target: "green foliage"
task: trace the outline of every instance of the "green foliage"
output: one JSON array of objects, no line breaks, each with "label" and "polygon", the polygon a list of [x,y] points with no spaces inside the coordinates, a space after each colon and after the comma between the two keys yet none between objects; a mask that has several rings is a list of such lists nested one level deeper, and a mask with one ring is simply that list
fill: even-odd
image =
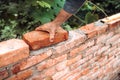
[{"label": "green foliage", "polygon": [[51,5],[44,1],[38,1],[36,2],[40,5],[39,6],[46,8],[51,8]]},{"label": "green foliage", "polygon": [[64,3],[65,0],[19,0],[15,1],[11,0],[0,0],[0,18],[1,16],[0,23],[0,32],[1,38],[0,36],[0,41],[3,40],[5,40],[11,38],[20,38],[20,36],[24,33],[34,29],[36,27],[40,25],[48,22],[54,19],[57,14],[62,7]]},{"label": "green foliage", "polygon": [[90,12],[88,12],[85,17],[85,23],[87,24],[98,20],[98,15],[97,14],[93,14]]},{"label": "green foliage", "polygon": [[[74,18],[72,18],[72,20],[70,21],[72,24],[69,24],[73,26],[85,25],[85,24],[89,24],[89,23],[93,22],[99,19],[99,15],[95,13],[95,11],[100,10],[102,9],[97,6],[90,1],[86,1],[86,3],[82,7],[76,15],[74,15]],[[76,22],[78,22],[76,23]],[[104,11],[103,11],[104,12]],[[71,21],[72,21],[72,22]]]},{"label": "green foliage", "polygon": [[[4,20],[1,20],[0,23],[1,25],[0,26],[4,26],[0,33],[1,33],[1,35],[0,40],[5,39],[3,40],[7,39],[14,38],[18,35],[14,33],[17,33],[15,32],[15,28],[17,24],[16,21],[9,21],[11,22],[8,24],[4,24]],[[10,27],[9,25],[10,24]]]},{"label": "green foliage", "polygon": [[[110,15],[120,12],[120,0],[103,0],[105,1],[101,0],[95,0],[92,2],[101,8],[109,15]],[[102,13],[98,11],[99,12],[97,12],[100,16]],[[106,16],[101,16],[104,17]]]},{"label": "green foliage", "polygon": [[[0,0],[0,37],[0,41],[12,38],[21,38],[21,35],[36,28],[38,26],[48,22],[54,19],[64,4],[65,0]],[[71,30],[75,28],[80,25],[84,25],[97,20],[100,18],[102,18],[108,15],[114,14],[115,13],[120,12],[120,1],[118,0],[93,0],[89,1],[87,0],[87,1],[83,7],[82,5],[82,7],[77,14],[72,17],[63,25],[64,29],[69,30]]]}]

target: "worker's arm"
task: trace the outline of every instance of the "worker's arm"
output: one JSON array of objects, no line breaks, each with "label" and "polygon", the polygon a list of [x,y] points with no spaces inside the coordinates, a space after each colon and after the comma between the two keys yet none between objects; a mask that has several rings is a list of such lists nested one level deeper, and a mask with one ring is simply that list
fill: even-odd
[{"label": "worker's arm", "polygon": [[50,42],[53,42],[54,38],[54,36],[56,32],[59,28],[61,25],[62,24],[70,17],[74,14],[75,14],[85,1],[86,0],[66,0],[65,4],[63,8],[59,13],[55,19],[51,22],[45,24],[36,28],[35,30],[37,30],[48,31],[50,35]]}]

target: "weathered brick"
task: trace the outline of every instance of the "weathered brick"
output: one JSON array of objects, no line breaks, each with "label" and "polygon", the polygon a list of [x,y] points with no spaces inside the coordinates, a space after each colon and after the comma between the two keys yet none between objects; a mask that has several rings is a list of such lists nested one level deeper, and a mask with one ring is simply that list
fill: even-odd
[{"label": "weathered brick", "polygon": [[67,60],[65,60],[61,62],[56,65],[55,67],[57,71],[60,71],[66,68],[67,68]]},{"label": "weathered brick", "polygon": [[50,76],[48,76],[44,79],[42,80],[52,80],[54,79]]},{"label": "weathered brick", "polygon": [[90,47],[94,46],[95,42],[94,40],[89,40],[84,44],[88,47]]},{"label": "weathered brick", "polygon": [[116,13],[118,14],[115,14],[111,16],[103,18],[101,21],[105,23],[108,23],[112,21],[117,21],[115,20],[120,19],[120,13]]},{"label": "weathered brick", "polygon": [[89,40],[91,41],[88,41],[84,44],[83,44],[76,48],[71,50],[70,52],[70,56],[73,57],[77,55],[79,53],[83,51],[89,47],[93,46],[95,43],[95,41],[93,40]]},{"label": "weathered brick", "polygon": [[54,75],[52,76],[53,80],[60,80],[60,78],[67,74],[68,72],[69,74],[69,68],[67,68],[63,70],[59,72],[58,72]]},{"label": "weathered brick", "polygon": [[[80,34],[74,31],[69,31],[69,36],[70,34],[68,41],[66,41],[66,42],[54,47],[54,48],[57,54],[58,52],[59,54],[64,52],[80,44],[86,40],[86,36],[82,34]],[[77,35],[77,36],[76,37],[76,35]],[[64,47],[64,48],[63,49],[63,47]]]},{"label": "weathered brick", "polygon": [[34,50],[39,49],[43,47],[53,45],[51,44],[56,44],[57,43],[68,39],[68,32],[64,30],[61,28],[60,28],[58,32],[56,34],[53,42],[50,42],[49,39],[49,33],[41,31],[32,31],[27,33],[23,35],[23,38],[26,42],[27,43],[29,44],[30,48]]},{"label": "weathered brick", "polygon": [[120,38],[120,34],[116,34],[118,35],[115,35],[106,41],[106,45],[108,45],[114,43],[114,41],[115,41]]},{"label": "weathered brick", "polygon": [[45,75],[45,77],[55,75],[53,74],[57,73],[56,68],[55,67],[51,67],[51,68],[46,69],[48,70],[43,71],[42,75]]},{"label": "weathered brick", "polygon": [[[91,38],[99,34],[105,33],[108,27],[108,25],[103,24],[99,22],[97,23],[98,22],[94,23],[91,23],[81,27],[80,30],[81,30],[89,37],[87,38]],[[101,24],[102,24],[102,25],[101,26]]]},{"label": "weathered brick", "polygon": [[5,80],[24,80],[31,76],[33,74],[33,70],[29,69],[24,71],[23,71],[15,75],[14,75],[7,79]]},{"label": "weathered brick", "polygon": [[73,78],[73,80],[77,80],[83,76],[81,75],[83,74],[79,73]]},{"label": "weathered brick", "polygon": [[94,63],[100,59],[102,57],[100,56],[94,56],[90,61],[89,59],[89,63],[92,65],[90,66],[94,66]]},{"label": "weathered brick", "polygon": [[112,43],[112,46],[116,46],[120,47],[120,38],[118,39]]},{"label": "weathered brick", "polygon": [[84,56],[87,56],[93,53],[95,54],[97,51],[97,50],[101,48],[103,46],[100,44],[98,45],[93,46],[89,48],[88,48],[84,54]]},{"label": "weathered brick", "polygon": [[96,43],[99,44],[97,43],[101,43],[105,44],[107,42],[105,41],[112,37],[115,33],[113,32],[109,32],[108,34],[104,34],[98,37]]},{"label": "weathered brick", "polygon": [[0,71],[0,80],[2,80],[8,77],[9,76],[7,70],[5,69],[1,70]]},{"label": "weathered brick", "polygon": [[71,50],[70,52],[70,56],[73,57],[77,55],[77,54],[81,52],[87,48],[87,45],[84,44],[80,45],[80,46],[76,48]]},{"label": "weathered brick", "polygon": [[22,40],[16,39],[12,39],[10,40],[4,41],[0,43],[0,67],[6,66],[6,65],[14,63],[25,58],[29,56],[29,46]]},{"label": "weathered brick", "polygon": [[61,79],[64,80],[75,80],[75,77],[81,73],[76,72],[78,73],[75,73],[69,76],[65,79]]},{"label": "weathered brick", "polygon": [[89,68],[85,68],[87,69],[83,69],[80,73],[79,71],[78,74],[71,80],[77,80],[83,76],[89,73]]},{"label": "weathered brick", "polygon": [[40,73],[32,73],[34,74],[27,79],[28,80],[45,80],[43,79],[45,75],[41,75]]},{"label": "weathered brick", "polygon": [[75,69],[85,63],[89,60],[89,56],[88,56],[84,58],[79,60],[75,63],[71,65],[71,70]]},{"label": "weathered brick", "polygon": [[109,57],[108,55],[111,53],[112,55],[112,51],[114,51],[117,47],[118,46],[113,46],[111,47],[105,51],[102,55],[102,56],[106,56],[105,55]]},{"label": "weathered brick", "polygon": [[119,26],[120,24],[120,19],[115,19],[117,20],[114,20],[108,23],[109,28],[112,29]]},{"label": "weathered brick", "polygon": [[38,55],[32,56],[25,60],[24,60],[21,62],[13,66],[12,71],[14,74],[19,72],[20,71],[32,66],[44,60],[52,55],[52,51],[50,50],[49,50],[44,53]]},{"label": "weathered brick", "polygon": [[108,29],[108,25],[103,23],[99,21],[95,22],[95,24],[98,36],[99,35],[105,33]]},{"label": "weathered brick", "polygon": [[110,48],[110,45],[106,45],[108,46],[104,46],[94,53],[94,56],[100,56],[101,55]]},{"label": "weathered brick", "polygon": [[66,60],[67,59],[67,55],[65,55],[67,54],[63,55],[59,57],[52,59],[50,59],[44,62],[40,63],[37,67],[38,70],[41,71],[55,65],[62,61]]},{"label": "weathered brick", "polygon": [[89,66],[88,68],[86,68],[80,72],[82,73],[80,74],[84,75],[88,74],[90,70]]},{"label": "weathered brick", "polygon": [[103,71],[106,73],[111,73],[113,70],[112,66],[107,66],[105,70]]},{"label": "weathered brick", "polygon": [[91,38],[97,35],[97,31],[95,26],[94,23],[89,23],[91,24],[88,24],[84,26],[83,26],[79,29],[81,30],[89,37],[87,38]]},{"label": "weathered brick", "polygon": [[53,75],[58,72],[56,71],[55,67],[51,67],[47,69],[39,72],[38,71],[33,73],[35,74],[28,79],[29,80],[49,80],[51,78],[52,80],[52,75]]},{"label": "weathered brick", "polygon": [[91,73],[92,72],[94,73],[98,71],[100,67],[99,66],[94,66],[96,67],[92,67]]},{"label": "weathered brick", "polygon": [[88,62],[87,62],[82,65],[81,66],[82,69],[84,69],[88,67],[90,67],[91,64]]},{"label": "weathered brick", "polygon": [[110,38],[115,35],[115,32],[112,31],[110,32],[106,35],[106,40]]},{"label": "weathered brick", "polygon": [[80,77],[76,80],[94,80],[86,76],[81,76],[83,77]]},{"label": "weathered brick", "polygon": [[78,55],[77,57],[70,59],[67,61],[67,66],[71,66],[70,65],[75,63],[82,59],[82,55]]},{"label": "weathered brick", "polygon": [[73,75],[81,71],[81,69],[82,71],[81,66],[80,66],[76,68],[67,74],[62,77],[61,80],[66,80]]},{"label": "weathered brick", "polygon": [[115,58],[115,56],[118,52],[117,48],[115,49],[108,54],[109,58],[110,57],[114,56]]},{"label": "weathered brick", "polygon": [[98,44],[103,42],[103,40],[104,42],[106,38],[106,34],[102,34],[104,35],[99,35],[101,36],[97,37],[96,42]]}]

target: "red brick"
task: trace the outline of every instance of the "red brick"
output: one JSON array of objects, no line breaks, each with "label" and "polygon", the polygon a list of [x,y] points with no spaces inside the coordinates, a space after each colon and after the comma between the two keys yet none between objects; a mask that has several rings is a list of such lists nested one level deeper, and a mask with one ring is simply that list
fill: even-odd
[{"label": "red brick", "polygon": [[104,35],[99,35],[101,36],[97,37],[97,39],[96,43],[98,44],[103,42],[104,41],[105,41],[107,35],[106,34],[102,34]]},{"label": "red brick", "polygon": [[55,36],[54,41],[55,42],[50,42],[49,39],[49,33],[41,31],[35,31],[29,32],[23,35],[23,38],[26,42],[27,43],[29,44],[30,48],[34,50],[39,49],[46,46],[49,46],[56,43],[63,41],[68,39],[68,32],[64,30],[63,30],[61,27]]},{"label": "red brick", "polygon": [[48,69],[44,71],[45,72],[41,74],[44,75],[46,76],[44,77],[55,75],[53,74],[57,73],[56,68],[54,67],[52,67]]},{"label": "red brick", "polygon": [[108,33],[106,37],[106,39],[108,39],[115,35],[115,32],[112,31]]},{"label": "red brick", "polygon": [[82,77],[82,74],[80,73],[76,75],[72,80],[77,80]]},{"label": "red brick", "polygon": [[107,56],[110,57],[108,56],[111,52],[112,55],[112,51],[114,51],[117,47],[118,46],[113,46],[111,47],[105,51],[102,55],[103,56]]},{"label": "red brick", "polygon": [[33,72],[30,68],[29,70],[23,71],[15,75],[14,75],[7,79],[8,80],[24,80],[31,76],[33,73]]},{"label": "red brick", "polygon": [[14,74],[19,72],[20,71],[32,66],[44,60],[52,55],[52,51],[50,50],[49,50],[46,52],[38,55],[32,56],[29,58],[13,66],[12,71]]},{"label": "red brick", "polygon": [[30,80],[45,80],[39,75],[35,75],[31,77],[30,76]]},{"label": "red brick", "polygon": [[118,20],[114,20],[108,23],[109,28],[112,29],[119,26],[120,24],[120,19],[116,19]]},{"label": "red brick", "polygon": [[105,33],[107,31],[108,27],[108,25],[104,25],[106,24],[99,26],[97,26],[96,31],[97,29],[97,34],[100,34],[98,35]]},{"label": "red brick", "polygon": [[83,44],[84,45],[80,45],[80,46],[76,48],[71,50],[70,53],[70,57],[74,57],[75,56],[79,53],[86,49],[87,47],[87,46]]},{"label": "red brick", "polygon": [[120,34],[116,34],[118,35],[115,35],[106,41],[106,45],[108,45],[114,43],[114,41],[116,41],[120,38]]},{"label": "red brick", "polygon": [[106,51],[110,48],[110,45],[106,45],[108,46],[104,46],[94,53],[94,56],[100,56]]},{"label": "red brick", "polygon": [[89,41],[84,44],[83,44],[76,48],[71,50],[70,52],[70,56],[73,57],[77,55],[79,53],[83,51],[87,48],[93,46],[95,44],[94,40],[90,41]]},{"label": "red brick", "polygon": [[83,76],[89,73],[89,68],[85,68],[87,69],[83,69],[80,73],[79,71],[78,74],[71,80],[77,80]]},{"label": "red brick", "polygon": [[[41,72],[40,73],[38,72],[34,72],[32,76],[31,76],[26,80],[44,80],[45,76],[45,74]],[[49,77],[51,76],[46,76],[46,78]],[[43,72],[44,72],[44,71],[43,70]]]},{"label": "red brick", "polygon": [[69,68],[67,68],[63,70],[59,72],[58,72],[54,75],[52,76],[53,80],[60,80],[60,78],[61,78],[67,74],[68,72],[69,74]]},{"label": "red brick", "polygon": [[92,72],[94,73],[98,71],[99,70],[99,66],[96,66],[92,68]]},{"label": "red brick", "polygon": [[77,73],[81,72],[82,68],[81,70],[81,66],[77,67],[79,68],[76,68],[61,78],[61,80],[66,80],[73,75]]},{"label": "red brick", "polygon": [[100,66],[105,66],[108,62],[107,56],[103,56],[105,57],[102,57],[97,61]]},{"label": "red brick", "polygon": [[65,79],[61,79],[64,80],[77,80],[74,78],[80,74],[78,71],[77,73],[75,73],[69,76]]},{"label": "red brick", "polygon": [[82,70],[81,74],[84,75],[88,74],[90,70],[89,66],[88,68],[87,68],[83,70]]},{"label": "red brick", "polygon": [[82,30],[84,33],[85,31],[85,34],[89,37],[87,38],[95,37],[93,36],[97,35],[97,31],[95,26],[94,23],[89,23],[91,24],[88,24],[84,26],[83,26],[79,29]]},{"label": "red brick", "polygon": [[95,42],[94,40],[87,40],[89,41],[85,42],[85,44],[87,47],[91,47],[92,46],[96,43]]},{"label": "red brick", "polygon": [[81,64],[82,69],[84,69],[90,66],[90,64],[91,63],[88,62],[84,63],[82,66]]},{"label": "red brick", "polygon": [[88,48],[84,54],[84,56],[87,56],[94,53],[95,55],[97,51],[97,50],[101,48],[102,47],[101,43],[100,45],[96,45],[89,48]]},{"label": "red brick", "polygon": [[37,67],[38,70],[41,71],[55,65],[58,63],[67,59],[67,55],[66,54],[59,57],[52,59],[50,59],[44,62],[40,63]]},{"label": "red brick", "polygon": [[[70,40],[66,41],[66,42],[54,47],[54,48],[56,51],[55,55],[57,52],[59,54],[64,52],[80,44],[86,40],[86,36],[78,33],[74,31],[69,31],[69,36],[70,34],[69,39]],[[76,35],[77,35],[77,36],[76,37]]]},{"label": "red brick", "polygon": [[3,79],[8,77],[8,73],[6,69],[2,69],[4,70],[0,70],[0,80],[4,80]]},{"label": "red brick", "polygon": [[113,71],[113,70],[112,66],[108,66],[110,67],[106,67],[105,72],[105,73],[109,73]]},{"label": "red brick", "polygon": [[81,76],[83,77],[78,77],[80,78],[76,80],[94,80],[92,79],[87,76]]},{"label": "red brick", "polygon": [[107,34],[100,35],[97,39],[96,43],[98,44],[99,43],[106,43],[106,40],[112,37],[115,33],[111,31],[112,32],[110,32]]},{"label": "red brick", "polygon": [[44,79],[41,80],[52,80],[54,79],[50,76],[48,76]]},{"label": "red brick", "polygon": [[94,63],[100,59],[102,57],[100,56],[93,56],[95,57],[90,60],[89,59],[89,63],[91,64],[92,67],[93,65],[95,67]]},{"label": "red brick", "polygon": [[[120,38],[118,39],[114,42],[113,41],[112,46],[116,46],[120,47]],[[119,33],[119,35],[120,35],[120,34]]]},{"label": "red brick", "polygon": [[53,65],[53,67],[51,67],[47,69],[41,71],[36,74],[29,79],[31,80],[35,80],[33,79],[38,80],[49,80],[50,77],[52,80],[52,76],[56,73],[57,73],[56,69]]},{"label": "red brick", "polygon": [[67,61],[67,66],[71,66],[70,65],[75,63],[82,59],[82,55],[78,55],[78,56]]},{"label": "red brick", "polygon": [[14,63],[25,58],[29,56],[29,47],[23,40],[15,39],[10,39],[12,40],[8,40],[6,41],[0,42],[0,67],[6,66],[6,65]]},{"label": "red brick", "polygon": [[75,63],[71,65],[71,70],[75,69],[83,64],[89,60],[89,56],[88,56],[84,58],[79,60]]},{"label": "red brick", "polygon": [[55,67],[57,71],[60,71],[66,68],[67,66],[67,60],[63,60],[65,61],[58,63]]},{"label": "red brick", "polygon": [[109,58],[110,57],[114,56],[115,58],[115,56],[118,52],[117,48],[115,49],[108,54]]}]

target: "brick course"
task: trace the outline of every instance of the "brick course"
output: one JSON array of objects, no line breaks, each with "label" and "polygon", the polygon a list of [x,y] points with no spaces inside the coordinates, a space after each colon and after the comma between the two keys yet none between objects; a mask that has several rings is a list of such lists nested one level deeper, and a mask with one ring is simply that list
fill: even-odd
[{"label": "brick course", "polygon": [[0,67],[6,66],[6,65],[14,63],[19,61],[20,60],[21,60],[28,57],[29,55],[29,46],[22,40],[15,39],[11,39],[11,40],[1,42],[0,45]]},{"label": "brick course", "polygon": [[[45,32],[37,31],[35,31],[29,32],[23,35],[23,40],[15,39],[8,40],[6,41],[0,42],[0,80],[111,80],[115,79],[118,74],[119,72],[120,74],[120,19],[119,19],[108,22],[102,23],[99,21],[85,25],[80,28],[75,30],[69,31],[69,37],[67,31],[63,30],[63,29],[58,32],[55,39],[53,43],[49,43],[49,34]],[[29,46],[31,49],[33,50],[29,50]],[[117,79],[119,80],[119,76]],[[62,41],[65,40],[67,41]]]},{"label": "brick course", "polygon": [[53,42],[50,42],[49,39],[49,33],[41,31],[32,31],[27,33],[23,35],[23,39],[24,39],[26,43],[28,43],[31,49],[34,50],[39,49],[43,47],[49,46],[56,43],[63,41],[68,39],[68,32],[64,30],[61,28],[60,28],[58,32],[56,34]]}]

